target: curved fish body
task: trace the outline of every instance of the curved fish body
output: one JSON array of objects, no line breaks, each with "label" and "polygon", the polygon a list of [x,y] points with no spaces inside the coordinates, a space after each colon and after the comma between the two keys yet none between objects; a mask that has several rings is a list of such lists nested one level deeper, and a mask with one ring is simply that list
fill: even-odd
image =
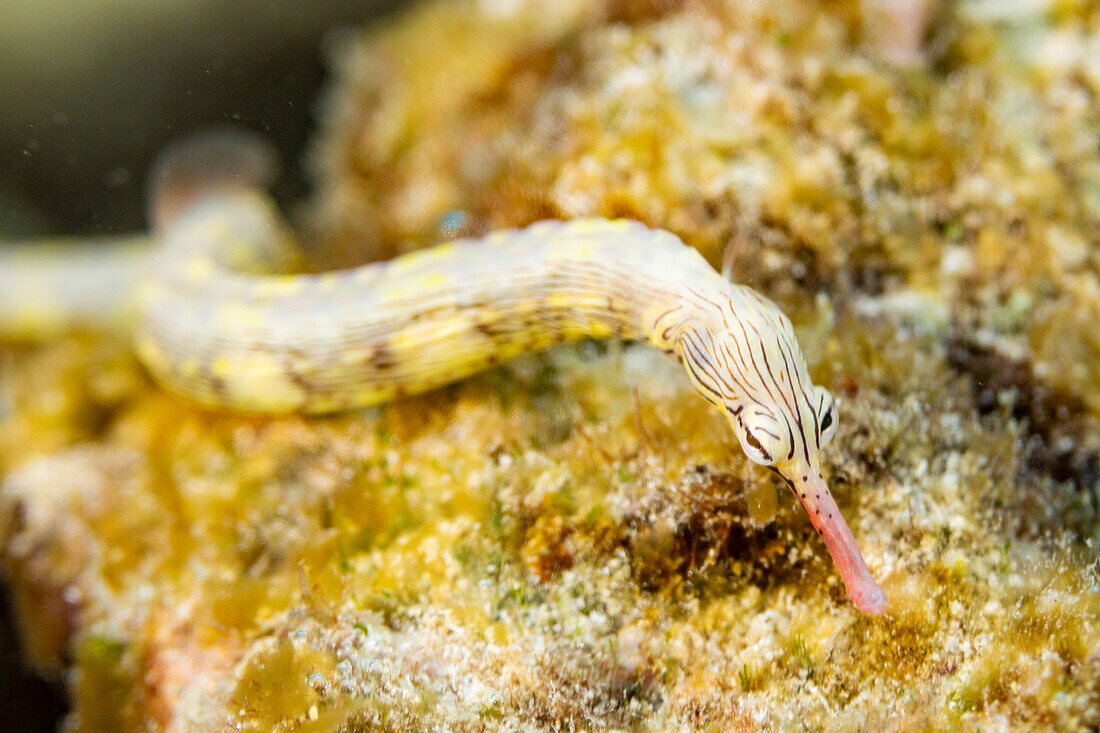
[{"label": "curved fish body", "polygon": [[695,251],[668,232],[649,229],[637,222],[590,219],[540,222],[523,229],[494,232],[483,239],[457,241],[354,269],[311,275],[247,275],[227,264],[216,244],[269,241],[281,232],[270,203],[252,194],[226,194],[194,206],[167,227],[150,276],[142,289],[137,352],[167,387],[212,406],[250,412],[330,412],[374,404],[454,381],[522,353],[581,338],[638,338],[666,351],[674,350],[690,318],[683,283],[708,291],[732,289]]},{"label": "curved fish body", "polygon": [[675,235],[630,221],[597,219],[546,222],[449,243],[360,268],[317,274],[279,274],[297,261],[293,239],[270,200],[256,190],[257,173],[237,174],[237,167],[266,171],[266,159],[253,148],[238,156],[223,139],[216,146],[178,151],[155,177],[153,214],[159,245],[139,286],[136,350],[155,378],[169,390],[212,407],[253,413],[330,412],[371,405],[445,384],[522,353],[581,338],[618,338],[642,341],[678,358],[701,395],[725,413],[748,457],[778,473],[806,510],[834,560],[851,599],[864,612],[881,613],[886,598],[873,579],[820,471],[819,453],[836,429],[832,396],[812,383],[790,322],[773,303],[751,289],[728,282]]},{"label": "curved fish body", "polygon": [[52,337],[81,326],[118,330],[128,327],[133,319],[135,286],[142,277],[146,254],[152,245],[151,238],[144,234],[127,237],[104,237],[91,240],[77,238],[19,242],[0,246],[0,331],[6,338],[36,340]]}]

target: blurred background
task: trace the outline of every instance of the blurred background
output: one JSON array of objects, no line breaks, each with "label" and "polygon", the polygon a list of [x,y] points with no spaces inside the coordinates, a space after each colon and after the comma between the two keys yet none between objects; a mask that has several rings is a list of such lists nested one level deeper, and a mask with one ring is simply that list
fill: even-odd
[{"label": "blurred background", "polygon": [[81,234],[133,230],[143,227],[142,186],[150,161],[166,143],[190,130],[226,120],[265,132],[281,150],[287,167],[278,195],[282,200],[300,197],[305,187],[299,156],[311,129],[312,113],[324,77],[326,39],[396,8],[401,0],[328,0],[321,2],[274,0],[229,3],[213,0],[0,0],[0,199],[0,236],[10,238],[51,232]]},{"label": "blurred background", "polygon": [[[105,234],[143,229],[143,180],[153,158],[169,142],[191,130],[222,122],[234,122],[266,134],[279,147],[285,166],[276,194],[284,203],[302,198],[308,185],[302,164],[303,147],[311,134],[315,104],[325,80],[325,50],[342,31],[359,27],[402,4],[400,0],[327,0],[319,3],[276,0],[227,3],[222,0],[0,0],[0,207],[0,240],[56,234]],[[66,709],[62,681],[44,681],[22,668],[6,591],[0,585],[0,722],[6,731],[53,731]]]}]

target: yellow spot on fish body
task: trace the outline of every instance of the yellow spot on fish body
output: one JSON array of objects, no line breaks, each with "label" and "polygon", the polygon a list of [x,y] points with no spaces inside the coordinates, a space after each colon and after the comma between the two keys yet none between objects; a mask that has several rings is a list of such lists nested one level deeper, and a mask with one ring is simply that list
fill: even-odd
[{"label": "yellow spot on fish body", "polygon": [[214,359],[210,365],[211,373],[223,383],[225,392],[240,401],[246,401],[257,410],[267,412],[282,412],[298,409],[306,402],[307,395],[304,389],[292,379],[281,360],[272,354],[256,351],[239,353],[230,358]]},{"label": "yellow spot on fish body", "polygon": [[348,366],[352,366],[365,364],[371,354],[368,349],[360,347],[349,347],[341,351],[338,359],[340,364]]},{"label": "yellow spot on fish body", "polygon": [[355,403],[364,406],[387,401],[393,398],[394,390],[392,387],[381,387],[367,386],[356,391],[354,397]]},{"label": "yellow spot on fish body", "polygon": [[442,272],[436,272],[434,273],[427,273],[420,278],[417,284],[419,289],[432,289],[441,287],[450,283],[451,279],[448,275]]},{"label": "yellow spot on fish body", "polygon": [[340,401],[333,397],[324,395],[306,395],[305,399],[311,409],[320,412],[333,412],[338,410],[341,406]]},{"label": "yellow spot on fish body", "polygon": [[386,274],[386,278],[392,278],[398,275],[403,275],[424,266],[426,262],[431,262],[432,256],[422,250],[415,252],[411,252],[401,255],[397,258],[388,262],[383,265]]},{"label": "yellow spot on fish body", "polygon": [[573,323],[571,324],[566,324],[561,327],[561,332],[565,340],[570,341],[579,339],[589,335],[596,336],[595,332],[598,327],[594,328],[580,323]]},{"label": "yellow spot on fish body", "polygon": [[577,237],[583,235],[597,235],[602,232],[610,230],[620,230],[624,228],[623,224],[623,220],[610,220],[598,218],[585,218],[572,221],[566,225],[572,237]]},{"label": "yellow spot on fish body", "polygon": [[147,279],[140,284],[136,291],[135,297],[140,308],[147,308],[160,301],[162,301],[169,297],[169,293],[162,283],[154,279]]},{"label": "yellow spot on fish body", "polygon": [[142,360],[153,368],[152,364],[162,368],[170,364],[160,346],[151,338],[140,338],[136,343],[135,348]]},{"label": "yellow spot on fish body", "polygon": [[491,328],[500,324],[504,321],[504,317],[501,312],[493,308],[487,306],[482,309],[470,323],[468,328],[483,332],[486,336],[490,335],[485,331],[491,330]]},{"label": "yellow spot on fish body", "polygon": [[571,308],[577,303],[577,299],[573,294],[566,293],[553,294],[546,298],[545,303],[547,308],[560,309],[564,310]]},{"label": "yellow spot on fish body", "polygon": [[209,279],[213,274],[215,270],[215,263],[208,257],[195,257],[186,261],[183,266],[183,273],[185,278],[193,283],[200,283]]},{"label": "yellow spot on fish body", "polygon": [[186,357],[179,362],[178,369],[181,375],[191,378],[199,375],[201,368],[201,363],[196,357]]},{"label": "yellow spot on fish body", "polygon": [[256,284],[256,294],[262,297],[283,297],[298,294],[304,289],[304,280],[299,277],[287,275],[281,276],[269,276],[257,279]]},{"label": "yellow spot on fish body", "polygon": [[614,329],[609,325],[602,323],[593,323],[588,327],[587,332],[578,334],[579,337],[589,336],[593,338],[611,338],[615,333]]},{"label": "yellow spot on fish body", "polygon": [[210,363],[210,370],[213,376],[223,380],[233,378],[237,375],[237,367],[235,361],[227,358],[215,358]]},{"label": "yellow spot on fish body", "polygon": [[445,242],[447,243],[440,244],[428,250],[421,250],[425,252],[429,252],[433,258],[439,258],[441,261],[454,255],[455,243],[453,242]]},{"label": "yellow spot on fish body", "polygon": [[532,299],[526,299],[518,302],[515,307],[516,313],[521,316],[527,316],[538,312],[542,306],[538,300]]},{"label": "yellow spot on fish body", "polygon": [[407,353],[414,359],[417,351],[427,343],[440,342],[445,342],[460,336],[468,331],[468,321],[464,318],[453,314],[449,317],[445,316],[428,321],[419,322],[413,327],[403,329],[391,338],[389,346],[395,351]]},{"label": "yellow spot on fish body", "polygon": [[307,405],[307,397],[300,389],[286,389],[286,383],[274,379],[267,381],[256,379],[251,382],[247,390],[243,389],[237,391],[237,399],[247,398],[254,404],[257,411],[272,413],[285,413],[299,410]]}]

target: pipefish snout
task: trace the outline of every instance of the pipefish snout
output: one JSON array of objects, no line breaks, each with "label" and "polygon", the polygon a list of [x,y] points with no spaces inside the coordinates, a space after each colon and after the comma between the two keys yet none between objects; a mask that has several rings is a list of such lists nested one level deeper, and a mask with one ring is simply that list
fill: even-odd
[{"label": "pipefish snout", "polygon": [[837,415],[830,393],[812,383],[789,319],[770,301],[749,288],[730,283],[673,234],[630,221],[592,218],[546,222],[450,243],[359,268],[320,274],[279,274],[297,258],[293,240],[270,200],[257,189],[271,167],[259,143],[236,134],[198,137],[167,155],[153,178],[152,215],[159,244],[141,284],[136,349],[156,380],[172,391],[212,407],[256,413],[331,412],[375,404],[457,380],[519,354],[582,338],[636,339],[677,357],[701,395],[725,413],[748,458],[775,471],[795,494],[831,554],[853,603],[867,613],[882,613],[886,602],[823,479],[818,455],[836,431]]}]

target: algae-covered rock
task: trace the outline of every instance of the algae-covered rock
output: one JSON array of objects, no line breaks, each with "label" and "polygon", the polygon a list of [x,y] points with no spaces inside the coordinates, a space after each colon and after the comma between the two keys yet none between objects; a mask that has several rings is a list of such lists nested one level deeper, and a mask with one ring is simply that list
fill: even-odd
[{"label": "algae-covered rock", "polygon": [[[886,2],[431,2],[345,43],[315,155],[320,184],[308,216],[322,263],[386,256],[442,238],[551,217],[628,216],[672,230],[791,313],[816,381],[837,394],[841,425],[826,453],[827,477],[890,604],[881,618],[854,609],[810,523],[767,474],[746,461],[721,416],[703,404],[673,361],[637,345],[587,343],[529,356],[424,396],[332,418],[247,418],[208,413],[158,392],[118,341],[89,334],[35,347],[4,348],[0,445],[3,558],[35,664],[72,669],[73,730],[676,730],[1089,729],[1100,725],[1100,585],[1096,560],[1100,531],[1100,343],[1095,325],[1100,306],[1100,88],[1095,39],[1100,13],[1091,3],[927,3],[912,17]],[[883,44],[896,24],[908,24],[902,49]]]}]

